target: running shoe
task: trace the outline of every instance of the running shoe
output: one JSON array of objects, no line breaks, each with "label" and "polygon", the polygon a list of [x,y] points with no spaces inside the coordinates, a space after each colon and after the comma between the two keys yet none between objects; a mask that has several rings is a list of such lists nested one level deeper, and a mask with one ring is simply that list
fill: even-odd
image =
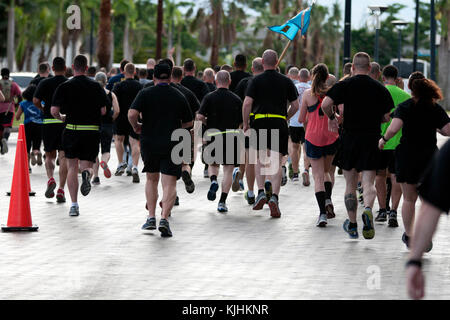
[{"label": "running shoe", "polygon": [[240,180],[239,183],[239,187],[240,191],[244,191],[245,189],[244,183],[243,180]]},{"label": "running shoe", "polygon": [[274,196],[272,196],[269,201],[268,203],[270,210],[271,214],[269,215],[273,218],[279,218],[281,217],[281,213],[279,207],[278,199]]},{"label": "running shoe", "polygon": [[148,217],[145,223],[141,228],[143,230],[156,230],[156,218],[152,217]]},{"label": "running shoe", "polygon": [[327,226],[327,214],[324,213],[320,214],[316,225],[316,226],[322,228]]},{"label": "running shoe", "polygon": [[106,162],[102,161],[100,162],[100,166],[104,171],[104,176],[107,178],[111,178],[111,174],[112,175],[110,170]]},{"label": "running shoe", "polygon": [[241,173],[238,167],[236,168],[234,168],[232,178],[232,191],[234,192],[238,192],[240,189],[239,181],[241,178]]},{"label": "running shoe", "polygon": [[249,205],[253,205],[255,202],[256,197],[255,196],[251,197],[248,196],[248,192],[249,191],[245,192],[244,198],[245,198]]},{"label": "running shoe", "polygon": [[82,172],[82,183],[80,189],[81,193],[83,196],[87,196],[90,192],[91,191],[91,187],[90,178],[91,178],[90,174],[88,170],[86,170]]},{"label": "running shoe", "polygon": [[402,241],[406,246],[408,250],[409,248],[409,238],[406,234],[405,231],[402,236]]},{"label": "running shoe", "polygon": [[338,175],[343,175],[343,171],[340,167],[338,170]]},{"label": "running shoe", "polygon": [[309,171],[307,171],[305,170],[302,174],[303,185],[306,187],[310,186],[310,180]]},{"label": "running shoe", "polygon": [[54,178],[50,178],[47,184],[47,189],[45,193],[45,197],[48,198],[53,198],[55,196],[54,191],[56,187],[56,183]]},{"label": "running shoe", "polygon": [[288,179],[287,175],[287,171],[286,166],[282,166],[282,173],[281,186],[285,186],[287,183]]},{"label": "running shoe", "polygon": [[42,153],[40,152],[38,152],[37,157],[37,164],[38,166],[42,166],[43,164]]},{"label": "running shoe", "polygon": [[212,181],[210,187],[210,188],[207,195],[207,199],[210,201],[214,201],[216,198],[216,194],[219,188],[218,182],[216,181]]},{"label": "running shoe", "polygon": [[187,171],[183,171],[182,174],[182,179],[185,185],[185,186],[187,193],[191,194],[193,193],[195,189],[195,185],[193,181],[192,180],[190,173]]},{"label": "running shoe", "polygon": [[218,205],[218,212],[223,213],[227,213],[228,211],[228,209],[225,203],[220,202]]},{"label": "running shoe", "polygon": [[269,201],[272,197],[272,185],[270,181],[268,179],[265,183],[264,188],[265,188],[266,200]]},{"label": "running shoe", "polygon": [[159,226],[159,230],[161,233],[161,237],[172,237],[172,233],[170,229],[169,222],[165,219],[161,219]]},{"label": "running shoe", "polygon": [[29,173],[32,174],[32,168],[30,166],[29,171]]},{"label": "running shoe", "polygon": [[366,239],[373,239],[375,235],[375,231],[373,221],[373,215],[371,210],[369,209],[365,209],[362,215],[362,219],[364,224],[363,231],[363,237]]},{"label": "running shoe", "polygon": [[262,210],[262,209],[267,202],[267,198],[265,193],[261,192],[256,198],[255,202],[253,206],[253,210]]},{"label": "running shoe", "polygon": [[128,167],[127,167],[126,171],[126,175],[129,177],[132,176],[132,168]]},{"label": "running shoe", "polygon": [[359,235],[356,227],[354,228],[349,228],[350,222],[350,220],[348,219],[346,219],[343,225],[343,227],[344,231],[348,233],[349,237],[352,239],[358,239]]},{"label": "running shoe", "polygon": [[92,184],[95,185],[100,185],[100,181],[99,177],[95,177],[94,179],[93,177]]},{"label": "running shoe", "polygon": [[30,161],[32,166],[35,166],[37,163],[36,154],[35,154],[32,152],[31,151],[30,157]]},{"label": "running shoe", "polygon": [[288,175],[289,173],[289,178],[292,180],[294,176],[294,172],[293,168],[292,163],[289,163],[288,169],[289,171]]},{"label": "running shoe", "polygon": [[378,212],[377,217],[375,219],[376,222],[383,222],[387,221],[387,214],[386,209],[380,209]]},{"label": "running shoe", "polygon": [[1,153],[2,155],[8,153],[8,147],[6,139],[2,138],[4,139],[1,139]]},{"label": "running shoe", "polygon": [[180,205],[179,198],[177,195],[174,203],[174,206],[179,206]]},{"label": "running shoe", "polygon": [[66,202],[65,193],[63,189],[58,189],[56,196],[57,203],[64,203]]},{"label": "running shoe", "polygon": [[204,178],[209,178],[209,174],[208,170],[204,170],[203,174]]},{"label": "running shoe", "polygon": [[115,173],[115,176],[122,176],[125,172],[125,171],[127,168],[127,164],[125,163],[121,163],[118,167]]},{"label": "running shoe", "polygon": [[292,179],[293,182],[298,182],[299,180],[299,174],[298,173],[294,173]]},{"label": "running shoe", "polygon": [[325,203],[325,207],[327,214],[327,218],[330,219],[334,219],[336,216],[334,211],[334,207],[332,201],[329,199],[327,199]]},{"label": "running shoe", "polygon": [[133,176],[132,182],[135,183],[140,183],[139,173],[137,168],[133,168],[132,171],[132,178]]},{"label": "running shoe", "polygon": [[80,212],[79,214],[79,207],[77,206],[71,206],[69,213],[69,216],[74,217],[79,216]]},{"label": "running shoe", "polygon": [[391,210],[389,213],[388,223],[388,227],[395,228],[396,228],[400,225],[398,225],[397,216],[397,211],[395,210]]}]

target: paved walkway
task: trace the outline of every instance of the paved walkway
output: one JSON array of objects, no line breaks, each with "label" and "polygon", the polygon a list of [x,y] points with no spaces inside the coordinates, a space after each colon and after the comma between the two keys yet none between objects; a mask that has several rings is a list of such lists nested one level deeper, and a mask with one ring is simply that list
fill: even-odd
[{"label": "paved walkway", "polygon": [[[31,202],[33,220],[40,228],[38,233],[0,233],[0,282],[2,286],[0,299],[406,299],[404,264],[408,252],[401,241],[403,228],[390,229],[385,225],[377,225],[375,240],[351,241],[341,228],[346,215],[343,201],[344,179],[338,175],[333,198],[337,215],[324,230],[315,227],[317,208],[313,187],[306,188],[299,183],[289,183],[282,191],[280,199],[283,216],[277,220],[270,219],[268,209],[255,214],[244,202],[243,193],[230,194],[228,206],[230,211],[226,216],[216,213],[216,203],[210,203],[205,199],[210,180],[202,178],[202,168],[198,164],[193,172],[197,188],[193,195],[187,195],[181,181],[178,186],[181,206],[175,209],[170,222],[175,236],[170,239],[160,239],[159,232],[145,233],[139,229],[145,220],[144,183],[132,185],[130,177],[114,177],[109,180],[102,178],[102,186],[95,186],[88,197],[80,199],[81,216],[74,218],[68,217],[69,203],[61,205],[44,197],[46,180],[44,167],[34,167],[30,182],[37,195]],[[435,248],[425,259],[428,299],[450,299],[450,225],[447,217],[443,217],[435,239]],[[16,137],[15,133],[10,140],[10,153],[0,158],[0,223],[6,223],[9,201],[3,194],[10,189]],[[118,162],[113,154],[112,167]]]}]

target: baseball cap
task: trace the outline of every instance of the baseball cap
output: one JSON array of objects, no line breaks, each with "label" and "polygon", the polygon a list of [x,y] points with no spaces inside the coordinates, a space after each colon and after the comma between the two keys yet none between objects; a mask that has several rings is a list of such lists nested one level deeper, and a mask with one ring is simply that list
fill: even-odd
[{"label": "baseball cap", "polygon": [[165,80],[170,79],[171,75],[171,69],[169,65],[164,63],[155,65],[154,73],[154,77],[161,80]]}]

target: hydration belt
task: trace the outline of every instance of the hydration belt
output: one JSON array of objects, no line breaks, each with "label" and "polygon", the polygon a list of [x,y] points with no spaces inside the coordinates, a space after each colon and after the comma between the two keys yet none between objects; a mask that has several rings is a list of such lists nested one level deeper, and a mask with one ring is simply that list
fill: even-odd
[{"label": "hydration belt", "polygon": [[276,114],[255,114],[255,120],[259,119],[268,118],[278,118],[286,120],[287,119],[286,116],[284,116]]},{"label": "hydration belt", "polygon": [[77,131],[99,131],[100,127],[95,125],[77,125],[67,124],[66,127],[66,129]]}]

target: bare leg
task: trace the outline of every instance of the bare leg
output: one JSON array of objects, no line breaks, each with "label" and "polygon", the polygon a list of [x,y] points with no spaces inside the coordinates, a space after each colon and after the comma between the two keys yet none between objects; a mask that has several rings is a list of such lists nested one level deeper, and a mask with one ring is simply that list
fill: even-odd
[{"label": "bare leg", "polygon": [[161,177],[163,191],[162,208],[163,208],[162,213],[162,218],[167,220],[170,215],[172,209],[176,198],[176,182],[177,180],[175,176],[171,176],[162,174],[162,179]]},{"label": "bare leg", "polygon": [[155,218],[155,214],[158,197],[158,186],[160,175],[159,173],[147,173],[147,180],[145,189],[147,205],[149,213],[149,217]]},{"label": "bare leg", "polygon": [[358,204],[356,195],[356,191],[358,180],[359,175],[355,169],[349,171],[344,170],[344,176],[346,181],[345,202],[346,207],[350,222],[352,223],[356,223],[357,208]]},{"label": "bare leg", "polygon": [[124,148],[124,142],[125,136],[123,136],[115,135],[114,142],[115,140],[115,146],[118,158],[119,163],[121,163],[123,162]]},{"label": "bare leg", "polygon": [[399,206],[400,200],[402,196],[402,192],[401,185],[398,183],[397,182],[395,174],[391,174],[392,189],[391,193],[392,205],[392,210],[397,211]]},{"label": "bare leg", "polygon": [[415,216],[415,204],[417,200],[418,196],[417,190],[417,186],[405,183],[402,183],[401,186],[403,193],[404,198],[402,208],[402,215],[405,231],[407,236],[412,236],[414,222]]},{"label": "bare leg", "polygon": [[268,176],[268,180],[270,180],[272,184],[273,193],[277,195],[279,195],[280,190],[281,186],[281,176],[282,174],[281,169],[281,165],[286,157],[283,156],[279,153],[274,151],[270,151],[270,156],[271,166],[270,170],[272,174]]},{"label": "bare leg", "polygon": [[373,208],[376,196],[376,192],[375,185],[374,186],[376,175],[376,171],[363,171],[362,174],[362,181],[364,201],[364,206],[367,208]]},{"label": "bare leg", "polygon": [[45,160],[45,166],[48,179],[49,179],[53,178],[55,166],[55,162],[54,162],[56,158],[56,151],[51,151],[53,152],[45,152],[46,159]]},{"label": "bare leg", "polygon": [[99,176],[98,171],[99,173],[99,160],[97,156],[96,162],[94,163],[93,172],[94,170],[93,178],[95,178]]},{"label": "bare leg", "polygon": [[324,164],[324,158],[319,158],[321,159],[310,159],[311,164],[312,168],[312,172],[315,185],[315,191],[316,193],[321,192],[325,192],[324,181],[325,183]]},{"label": "bare leg", "polygon": [[289,140],[290,152],[291,161],[293,170],[294,173],[298,174],[299,172],[299,164],[301,153],[301,149],[300,144],[293,143],[291,140]]},{"label": "bare leg", "polygon": [[224,165],[223,168],[223,172],[222,191],[223,193],[227,193],[228,194],[230,190],[232,182],[232,176],[234,168],[234,166],[230,165]]},{"label": "bare leg", "polygon": [[59,188],[63,190],[64,190],[65,185],[67,180],[68,171],[68,167],[67,160],[65,157],[65,155],[64,151],[59,151],[58,158],[59,156]]},{"label": "bare leg", "polygon": [[220,166],[215,164],[212,164],[208,166],[208,169],[209,177],[215,176],[218,177],[219,173]]},{"label": "bare leg", "polygon": [[130,143],[132,156],[133,166],[137,168],[139,163],[140,153],[140,141],[130,137],[129,139]]},{"label": "bare leg", "polygon": [[386,198],[387,194],[386,177],[386,170],[381,170],[377,173],[376,180],[376,185],[377,197],[380,210],[381,209],[386,209]]},{"label": "bare leg", "polygon": [[78,180],[79,164],[79,160],[77,159],[67,159],[68,164],[68,168],[67,183],[72,203],[77,203],[78,191]]}]

